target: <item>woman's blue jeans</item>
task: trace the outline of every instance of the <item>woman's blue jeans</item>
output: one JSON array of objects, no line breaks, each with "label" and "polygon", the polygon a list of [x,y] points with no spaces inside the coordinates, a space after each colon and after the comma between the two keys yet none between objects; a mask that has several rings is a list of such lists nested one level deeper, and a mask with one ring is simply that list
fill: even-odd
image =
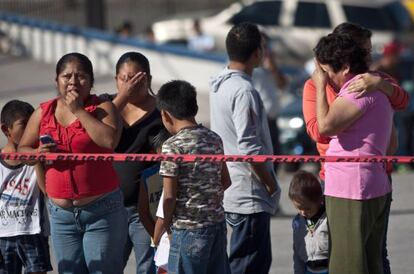
[{"label": "woman's blue jeans", "polygon": [[108,274],[119,274],[123,273],[123,253],[128,231],[127,214],[123,204],[123,197],[120,191],[116,190],[83,207],[61,208],[49,200],[49,206],[51,225],[51,234],[54,251],[58,266],[58,270],[60,274],[68,273],[81,274],[93,273]]},{"label": "woman's blue jeans", "polygon": [[250,214],[240,214],[226,212],[226,220],[232,229],[229,259],[231,271],[232,274],[245,274],[249,273],[262,274],[268,274],[272,260],[272,255],[270,231],[270,213],[262,212]]},{"label": "woman's blue jeans", "polygon": [[154,260],[154,254],[155,252],[153,247],[151,247],[151,237],[146,230],[140,220],[138,212],[136,207],[125,207],[128,215],[128,226],[127,230],[128,234],[124,250],[124,267],[126,267],[129,258],[131,253],[132,249],[134,249],[136,264],[136,274],[156,274],[156,268]]}]

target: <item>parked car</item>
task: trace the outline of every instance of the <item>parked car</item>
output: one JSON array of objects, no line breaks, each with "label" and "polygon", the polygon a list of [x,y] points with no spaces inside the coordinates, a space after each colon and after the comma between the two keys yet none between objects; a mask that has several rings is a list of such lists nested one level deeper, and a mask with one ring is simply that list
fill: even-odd
[{"label": "parked car", "polygon": [[245,0],[231,5],[226,9],[213,16],[200,18],[191,17],[180,19],[173,19],[157,22],[152,25],[156,41],[163,43],[186,40],[194,35],[193,24],[194,19],[198,19],[203,32],[215,38],[217,49],[225,50],[225,38],[231,27],[235,24],[243,22],[251,22],[260,25],[265,33],[272,39],[277,39],[281,52],[287,52],[303,60],[308,59],[312,53],[311,49],[315,46],[320,37],[329,33],[337,25],[346,21],[358,23],[372,30],[373,34],[372,40],[374,50],[381,50],[382,46],[393,38],[394,34],[412,28],[413,22],[406,7],[399,1],[380,0],[372,1],[346,0],[263,0],[259,1]]},{"label": "parked car", "polygon": [[[279,139],[281,155],[317,155],[316,145],[307,134],[306,127],[302,111],[302,98],[299,96],[294,96],[292,101],[282,109],[278,116],[277,123],[280,132]],[[285,168],[288,171],[294,172],[300,168],[300,163],[288,163]]]}]

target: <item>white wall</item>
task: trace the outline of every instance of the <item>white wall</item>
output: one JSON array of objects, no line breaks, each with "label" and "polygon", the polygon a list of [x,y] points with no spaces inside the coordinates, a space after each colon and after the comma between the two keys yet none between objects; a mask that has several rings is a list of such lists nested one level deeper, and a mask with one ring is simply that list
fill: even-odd
[{"label": "white wall", "polygon": [[50,64],[55,64],[63,54],[76,51],[84,54],[88,56],[94,65],[94,71],[96,75],[102,75],[115,74],[115,66],[116,62],[121,55],[128,51],[139,51],[149,59],[154,83],[158,85],[174,79],[179,79],[188,81],[194,85],[199,92],[203,93],[207,93],[209,89],[209,78],[220,72],[225,65],[222,61],[208,60],[208,58],[199,58],[193,53],[188,53],[176,54],[158,47],[149,48],[136,46],[129,43],[123,43],[115,39],[97,38],[90,36],[86,32],[78,34],[73,34],[68,32],[56,30],[52,30],[48,27],[33,26],[29,24],[21,24],[5,20],[0,17],[0,29],[12,40],[16,43],[21,44],[25,49],[27,54],[37,61],[41,61]]}]

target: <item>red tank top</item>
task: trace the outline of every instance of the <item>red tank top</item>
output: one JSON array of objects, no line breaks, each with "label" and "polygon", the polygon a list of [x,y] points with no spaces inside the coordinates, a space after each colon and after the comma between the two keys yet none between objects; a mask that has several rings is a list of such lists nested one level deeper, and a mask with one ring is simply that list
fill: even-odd
[{"label": "red tank top", "polygon": [[[119,187],[119,181],[111,162],[101,161],[55,161],[50,165],[46,165],[46,190],[49,196],[53,198],[70,199],[76,199],[98,195],[112,191]],[[66,127],[59,124],[55,117],[55,111],[57,104],[57,98],[41,104],[42,114],[39,133],[40,135],[47,134],[51,135],[57,145],[57,153],[112,153],[113,151],[99,146],[93,142],[83,127],[78,119]],[[90,96],[85,104],[85,110],[93,115],[96,108],[99,103],[99,99],[95,96]]]}]

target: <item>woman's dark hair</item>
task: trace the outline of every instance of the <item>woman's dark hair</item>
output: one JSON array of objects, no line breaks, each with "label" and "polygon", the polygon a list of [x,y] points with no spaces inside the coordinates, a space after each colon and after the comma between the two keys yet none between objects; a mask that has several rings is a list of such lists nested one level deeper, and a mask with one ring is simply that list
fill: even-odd
[{"label": "woman's dark hair", "polygon": [[370,30],[358,24],[349,22],[344,22],[335,27],[333,31],[333,33],[344,35],[348,35],[361,47],[362,47],[364,43],[371,39],[372,33]]},{"label": "woman's dark hair", "polygon": [[90,76],[92,87],[94,83],[94,80],[93,67],[91,62],[88,57],[80,53],[75,52],[71,53],[70,53],[66,54],[60,58],[56,65],[56,76],[58,76],[64,69],[67,63],[69,63],[75,61],[79,62],[82,67],[82,69]]},{"label": "woman's dark hair", "polygon": [[289,198],[293,201],[304,201],[319,202],[323,195],[322,188],[319,181],[312,173],[302,170],[295,173],[290,184],[289,191]]},{"label": "woman's dark hair", "polygon": [[314,49],[315,57],[321,64],[330,65],[335,73],[341,70],[344,65],[349,65],[351,74],[357,74],[364,73],[368,70],[368,66],[366,60],[368,59],[369,53],[366,49],[361,48],[349,35],[332,33],[328,35],[321,38],[318,43]]},{"label": "woman's dark hair", "polygon": [[[145,73],[149,76],[151,76],[149,60],[142,54],[138,52],[126,52],[119,58],[116,64],[116,74],[118,74],[120,69],[123,64],[131,62],[136,64],[140,66]],[[154,94],[152,90],[150,86],[149,88],[150,92],[153,96]]]}]

